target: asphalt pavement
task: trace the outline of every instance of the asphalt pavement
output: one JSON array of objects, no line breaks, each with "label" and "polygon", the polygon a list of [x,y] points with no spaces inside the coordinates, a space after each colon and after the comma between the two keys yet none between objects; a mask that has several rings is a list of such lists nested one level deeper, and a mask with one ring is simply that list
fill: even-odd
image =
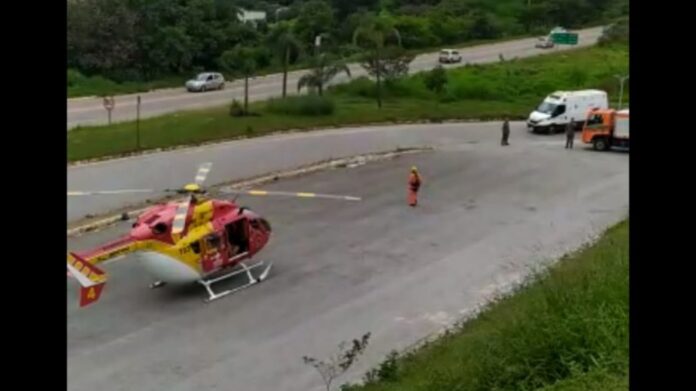
[{"label": "asphalt pavement", "polygon": [[[316,145],[326,145],[332,153],[349,155],[359,147],[382,149],[390,144],[435,144],[436,150],[350,168],[335,169],[291,179],[284,179],[263,188],[357,195],[364,198],[359,203],[328,200],[242,197],[239,201],[271,220],[275,234],[260,257],[275,264],[268,281],[210,304],[202,303],[205,293],[201,287],[148,289],[149,278],[135,261],[126,258],[104,266],[110,278],[99,303],[79,310],[76,282],[68,279],[68,389],[72,391],[242,390],[311,391],[323,389],[318,374],[300,359],[304,354],[322,358],[333,352],[340,341],[373,333],[364,358],[339,382],[355,380],[393,349],[402,349],[473,311],[487,298],[521,280],[531,269],[577,247],[628,213],[628,154],[619,152],[594,152],[578,142],[575,150],[564,150],[563,136],[537,136],[528,134],[521,124],[513,124],[509,147],[499,146],[499,124],[484,124],[395,127],[281,136],[282,142],[254,140],[195,149],[185,153],[167,153],[92,166],[92,171],[76,167],[70,170],[71,184],[132,184],[149,175],[152,184],[191,178],[202,157],[214,159],[213,181],[223,180],[230,172],[264,170],[275,165],[300,161],[292,155],[283,162],[280,153],[261,153],[305,148],[310,160],[319,157]],[[128,222],[102,231],[68,239],[69,249],[82,250],[127,231]],[[418,165],[424,180],[418,209],[406,206],[406,184],[409,166]],[[253,167],[234,166],[242,154],[256,155]],[[219,287],[241,282],[236,279]]]}]

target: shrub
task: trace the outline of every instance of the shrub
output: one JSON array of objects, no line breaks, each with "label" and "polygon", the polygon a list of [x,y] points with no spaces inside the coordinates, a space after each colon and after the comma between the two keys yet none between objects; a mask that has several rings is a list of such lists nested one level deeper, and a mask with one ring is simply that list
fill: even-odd
[{"label": "shrub", "polygon": [[266,107],[269,112],[277,114],[290,115],[315,116],[332,115],[335,110],[335,103],[329,98],[313,94],[289,97],[284,99],[280,98],[275,98],[268,101]]},{"label": "shrub", "polygon": [[86,77],[81,73],[77,70],[73,69],[68,69],[67,72],[67,86],[73,86],[81,84],[86,80]]},{"label": "shrub", "polygon": [[229,115],[233,117],[241,117],[245,115],[245,113],[243,105],[235,99],[231,104],[229,110]]}]

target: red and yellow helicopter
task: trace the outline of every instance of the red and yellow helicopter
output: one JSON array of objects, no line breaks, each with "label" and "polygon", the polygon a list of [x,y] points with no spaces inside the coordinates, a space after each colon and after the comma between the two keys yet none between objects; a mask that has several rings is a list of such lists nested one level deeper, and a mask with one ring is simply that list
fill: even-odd
[{"label": "red and yellow helicopter", "polygon": [[[157,288],[167,283],[182,284],[198,282],[205,287],[209,296],[205,301],[209,302],[243,289],[262,281],[268,276],[273,263],[249,262],[269,242],[272,227],[265,218],[247,208],[237,205],[234,200],[227,200],[207,198],[207,192],[202,186],[211,168],[212,163],[204,163],[199,168],[194,182],[174,191],[187,196],[184,201],[159,204],[148,209],[138,217],[129,233],[116,240],[91,250],[80,252],[69,252],[67,259],[68,274],[80,283],[80,307],[86,306],[98,300],[107,279],[105,272],[96,265],[131,253],[156,279],[150,288]],[[283,192],[276,191],[219,189],[221,193],[241,195],[268,196],[273,195],[360,201],[359,197],[326,194]],[[212,291],[211,285],[242,273],[246,274],[249,282],[239,287],[219,293]],[[80,191],[68,192],[68,196],[81,196],[115,194],[138,192],[155,192],[155,190],[134,189],[86,192]],[[252,271],[263,267],[262,271],[257,277]]]}]

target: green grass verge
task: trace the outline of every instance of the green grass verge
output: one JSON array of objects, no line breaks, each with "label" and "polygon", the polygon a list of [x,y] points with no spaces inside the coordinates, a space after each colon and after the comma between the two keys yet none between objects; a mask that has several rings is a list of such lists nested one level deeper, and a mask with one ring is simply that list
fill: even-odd
[{"label": "green grass verge", "polygon": [[[140,130],[141,147],[143,150],[196,144],[212,141],[242,137],[253,137],[290,129],[308,129],[339,126],[349,124],[359,125],[368,123],[419,120],[439,121],[448,118],[496,118],[503,112],[519,115],[527,114],[529,104],[510,104],[499,102],[466,101],[443,104],[417,100],[387,101],[381,110],[377,110],[374,101],[364,98],[337,98],[335,114],[324,116],[297,116],[277,114],[268,111],[263,103],[250,105],[250,110],[262,114],[258,117],[229,117],[227,108],[190,112],[182,112],[141,121]],[[101,127],[76,128],[68,132],[68,161],[75,161],[106,156],[111,156],[136,151],[136,127],[134,122],[128,122]]]},{"label": "green grass verge", "polygon": [[69,84],[68,87],[68,98],[72,98],[92,96],[101,96],[127,94],[141,92],[145,92],[157,89],[176,87],[182,87],[188,78],[183,76],[175,76],[163,79],[147,82],[132,82],[118,83],[103,77],[99,76],[88,77],[69,70],[68,75]]},{"label": "green grass verge", "polygon": [[[253,117],[230,117],[228,107],[176,113],[141,121],[140,128],[141,149],[145,150],[244,137],[251,137],[291,129],[306,129],[383,122],[416,121],[438,121],[446,119],[493,119],[509,116],[513,118],[525,118],[544,96],[557,89],[600,88],[612,93],[618,89],[613,75],[625,71],[628,66],[628,50],[626,45],[606,48],[596,47],[546,55],[539,57],[488,65],[465,67],[448,71],[449,82],[445,93],[439,97],[424,88],[423,75],[419,74],[385,86],[384,108],[378,109],[373,98],[375,89],[372,81],[361,79],[332,88],[327,94],[335,103],[333,114],[321,116],[308,116],[284,114],[268,109],[266,101],[251,104],[251,110],[261,115]],[[105,126],[76,128],[68,132],[68,160],[73,161],[124,154],[136,151],[136,127],[133,121]]]},{"label": "green grass verge", "polygon": [[386,361],[372,376],[372,381],[364,385],[347,387],[351,391],[502,390],[530,390],[545,391],[628,390],[628,298],[628,222],[624,221],[608,230],[596,243],[576,253],[567,256],[514,294],[492,305],[477,317],[437,340],[405,356]]}]

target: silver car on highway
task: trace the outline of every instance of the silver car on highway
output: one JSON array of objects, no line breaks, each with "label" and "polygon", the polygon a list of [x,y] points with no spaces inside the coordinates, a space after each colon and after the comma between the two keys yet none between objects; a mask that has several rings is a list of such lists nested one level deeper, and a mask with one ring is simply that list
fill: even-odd
[{"label": "silver car on highway", "polygon": [[222,90],[225,85],[225,80],[223,75],[219,73],[215,72],[206,72],[199,74],[193,79],[186,82],[186,89],[190,92],[203,92],[213,90]]}]

